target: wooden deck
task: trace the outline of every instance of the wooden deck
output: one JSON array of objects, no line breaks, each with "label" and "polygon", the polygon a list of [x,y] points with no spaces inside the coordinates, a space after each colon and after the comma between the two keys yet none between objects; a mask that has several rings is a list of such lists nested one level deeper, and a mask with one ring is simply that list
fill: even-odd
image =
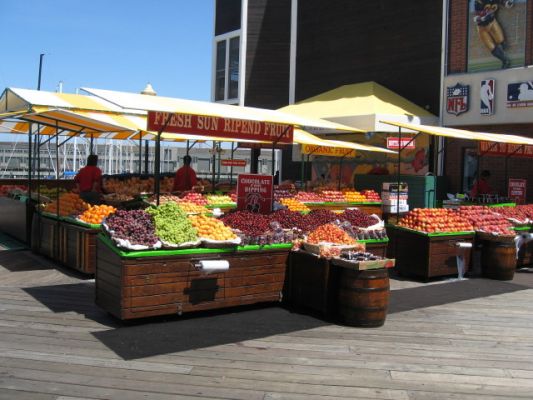
[{"label": "wooden deck", "polygon": [[246,399],[270,400],[285,399],[304,400],[341,398],[430,400],[435,399],[486,400],[531,399],[533,391],[533,273],[520,272],[512,283],[478,279],[421,284],[409,281],[393,280],[392,306],[384,327],[373,329],[349,328],[273,306],[204,313],[179,318],[153,319],[122,325],[93,305],[94,283],[60,269],[27,251],[0,251],[0,399],[62,400],[89,399]]}]

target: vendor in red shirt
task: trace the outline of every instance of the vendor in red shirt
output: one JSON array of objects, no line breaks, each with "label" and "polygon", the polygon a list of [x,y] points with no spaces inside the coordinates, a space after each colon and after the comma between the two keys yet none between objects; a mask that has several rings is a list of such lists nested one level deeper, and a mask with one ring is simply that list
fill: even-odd
[{"label": "vendor in red shirt", "polygon": [[102,171],[97,167],[98,159],[97,155],[92,154],[88,156],[86,166],[81,169],[75,177],[74,180],[77,185],[77,190],[81,198],[86,202],[90,204],[97,204],[101,201],[102,183]]},{"label": "vendor in red shirt", "polygon": [[482,195],[493,194],[493,190],[489,184],[488,181],[491,175],[488,170],[483,170],[480,175],[480,178],[474,182],[470,195],[473,198],[479,197]]},{"label": "vendor in red shirt", "polygon": [[184,165],[176,171],[172,192],[177,192],[190,191],[197,183],[197,178],[195,172],[190,166],[192,160],[190,156],[186,155],[183,159]]}]

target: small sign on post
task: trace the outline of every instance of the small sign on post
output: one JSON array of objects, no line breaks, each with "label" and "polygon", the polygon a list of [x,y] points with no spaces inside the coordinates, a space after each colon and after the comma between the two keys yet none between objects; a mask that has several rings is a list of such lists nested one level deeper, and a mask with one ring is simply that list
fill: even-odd
[{"label": "small sign on post", "polygon": [[225,159],[221,160],[221,165],[231,167],[231,166],[236,167],[245,167],[247,163],[246,160],[242,159]]},{"label": "small sign on post", "polygon": [[273,189],[273,175],[245,174],[239,174],[237,181],[237,209],[243,211],[249,211],[262,214],[268,214],[272,211]]},{"label": "small sign on post", "polygon": [[398,137],[388,137],[387,140],[387,148],[390,149],[402,149],[406,148],[409,149],[413,149],[416,147],[414,138],[408,137],[402,137],[401,140],[401,144],[400,142],[400,138]]},{"label": "small sign on post", "polygon": [[526,200],[526,195],[527,179],[521,179],[509,178],[508,187],[508,197],[512,200],[518,204],[524,204]]}]

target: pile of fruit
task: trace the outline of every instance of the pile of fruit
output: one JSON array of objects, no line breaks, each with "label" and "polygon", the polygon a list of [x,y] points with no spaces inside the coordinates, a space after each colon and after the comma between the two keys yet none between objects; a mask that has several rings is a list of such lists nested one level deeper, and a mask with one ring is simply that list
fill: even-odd
[{"label": "pile of fruit", "polygon": [[[121,179],[110,177],[106,177],[103,181],[103,188],[104,192],[121,194],[133,197],[141,193],[154,193],[154,178],[152,177],[145,178],[135,177],[130,177]],[[171,192],[174,179],[173,177],[164,177],[160,179],[160,192]]]},{"label": "pile of fruit", "polygon": [[[59,198],[59,215],[64,216],[77,215],[83,212],[89,208],[89,205],[80,198],[78,194],[70,193],[71,192],[63,194]],[[58,214],[58,209],[56,200],[55,201],[46,205],[43,211],[53,214]]]},{"label": "pile of fruit", "polygon": [[411,211],[399,221],[398,225],[404,227],[411,229],[429,233],[457,232],[464,231],[473,231],[474,229],[472,224],[453,210],[449,209],[424,209],[418,208]]},{"label": "pile of fruit", "polygon": [[318,194],[317,193],[309,192],[301,191],[303,192],[298,192],[296,196],[294,198],[299,201],[305,203],[320,203],[324,201],[322,197]]},{"label": "pile of fruit", "polygon": [[511,229],[512,225],[505,217],[494,213],[493,209],[486,206],[462,206],[457,209],[457,214],[471,223],[476,231],[480,231],[500,235],[514,235],[514,233]]},{"label": "pile of fruit", "polygon": [[341,220],[348,221],[352,226],[357,227],[361,227],[365,228],[376,224],[380,221],[378,219],[363,212],[359,210],[355,209],[347,209],[342,213],[337,216]]},{"label": "pile of fruit", "polygon": [[344,191],[344,196],[347,202],[354,202],[359,203],[368,201],[367,200],[367,198],[361,193],[357,191]]},{"label": "pile of fruit", "polygon": [[260,214],[252,213],[248,211],[237,211],[228,214],[221,218],[224,224],[240,231],[244,234],[251,237],[257,237],[266,233],[269,229],[269,218]]},{"label": "pile of fruit", "polygon": [[224,195],[207,195],[207,201],[209,205],[217,205],[224,204],[233,203],[233,201],[230,196]]},{"label": "pile of fruit", "polygon": [[[164,204],[168,202],[175,202],[177,203],[181,201],[181,200],[178,196],[170,194],[161,194],[159,198],[159,202],[160,204]],[[156,204],[157,200],[157,196],[153,195],[147,201],[152,204]]]},{"label": "pile of fruit", "polygon": [[208,205],[208,201],[207,200],[203,195],[199,193],[189,192],[183,198],[182,196],[182,200],[188,202],[204,206]]},{"label": "pile of fruit", "polygon": [[155,235],[155,228],[151,216],[143,210],[134,210],[128,211],[122,210],[118,210],[113,214],[112,214],[106,219],[106,223],[113,238],[129,241],[132,245],[140,245],[152,247],[159,241]]},{"label": "pile of fruit", "polygon": [[368,202],[381,202],[381,198],[379,194],[373,190],[363,190],[362,193],[366,198]]},{"label": "pile of fruit", "polygon": [[163,241],[168,244],[179,245],[184,243],[197,241],[197,232],[193,227],[185,212],[174,202],[168,202],[168,203],[155,207],[151,206],[146,210],[154,219],[156,235]]},{"label": "pile of fruit", "polygon": [[287,210],[279,210],[269,215],[270,220],[279,223],[282,228],[287,229],[291,229],[296,228],[302,230],[302,231],[306,229],[306,225],[305,218],[300,212]]},{"label": "pile of fruit", "polygon": [[342,203],[346,201],[346,199],[342,192],[338,191],[330,190],[325,190],[321,192],[321,196],[324,202],[333,202]]},{"label": "pile of fruit", "polygon": [[329,210],[321,209],[316,210],[312,210],[309,214],[305,215],[305,227],[306,227],[305,231],[309,232],[314,230],[320,226],[326,224],[336,221],[338,219],[338,215],[333,212]]},{"label": "pile of fruit", "polygon": [[38,189],[34,191],[39,193],[39,195],[47,197],[51,199],[56,199],[58,195],[58,191],[60,196],[64,194],[68,192],[65,188],[61,188],[49,187],[45,185],[40,185]]},{"label": "pile of fruit", "polygon": [[303,203],[293,198],[283,198],[281,199],[280,200],[281,204],[289,209],[289,210],[294,211],[302,212],[303,211],[310,211],[309,207],[308,207]]},{"label": "pile of fruit", "polygon": [[282,199],[290,198],[293,197],[293,193],[290,191],[286,189],[282,189],[276,188],[273,193],[274,193],[274,200],[279,202]]},{"label": "pile of fruit", "polygon": [[197,230],[199,238],[206,239],[217,241],[224,241],[233,240],[237,238],[237,237],[230,228],[226,227],[223,222],[212,217],[208,217],[204,215],[193,215],[188,217],[193,227]]},{"label": "pile of fruit", "polygon": [[118,193],[110,193],[112,194],[107,194],[103,195],[103,197],[105,201],[114,202],[120,202],[129,201],[133,199],[134,198],[130,195]]},{"label": "pile of fruit", "polygon": [[493,208],[492,210],[497,213],[507,218],[511,218],[517,221],[521,224],[525,224],[533,220],[533,205],[519,205],[515,207],[501,207]]},{"label": "pile of fruit", "polygon": [[183,201],[181,201],[178,203],[181,209],[187,214],[205,214],[209,213],[209,210],[204,206],[199,205],[189,202]]},{"label": "pile of fruit", "polygon": [[79,216],[79,219],[84,222],[91,224],[101,224],[104,218],[108,217],[112,213],[116,212],[116,208],[108,205],[92,205],[85,211]]},{"label": "pile of fruit", "polygon": [[307,242],[313,244],[318,244],[322,242],[338,244],[343,245],[352,245],[357,242],[351,237],[341,228],[333,224],[326,224],[320,226],[312,231],[307,238]]}]

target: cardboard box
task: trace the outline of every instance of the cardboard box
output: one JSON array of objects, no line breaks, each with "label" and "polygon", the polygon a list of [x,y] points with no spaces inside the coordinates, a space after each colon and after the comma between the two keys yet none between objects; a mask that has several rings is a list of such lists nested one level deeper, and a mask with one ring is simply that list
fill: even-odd
[{"label": "cardboard box", "polygon": [[400,200],[407,200],[408,198],[408,193],[406,192],[397,192],[383,191],[381,194],[382,201],[383,200],[394,200],[398,198],[399,196]]},{"label": "cardboard box", "polygon": [[383,199],[382,201],[382,205],[387,206],[394,206],[398,205],[398,201],[400,206],[407,206],[407,198],[404,198],[400,197],[399,201],[397,198]]},{"label": "cardboard box", "polygon": [[401,182],[398,186],[398,182],[383,182],[382,186],[382,190],[384,191],[407,192],[408,190],[408,184]]}]

